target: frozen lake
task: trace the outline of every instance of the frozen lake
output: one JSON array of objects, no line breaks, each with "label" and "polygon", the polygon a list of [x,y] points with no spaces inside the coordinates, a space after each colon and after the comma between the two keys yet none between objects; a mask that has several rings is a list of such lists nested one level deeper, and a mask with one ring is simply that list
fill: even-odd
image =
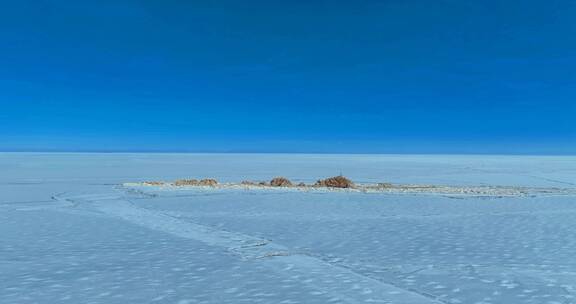
[{"label": "frozen lake", "polygon": [[357,182],[370,183],[385,182],[448,185],[489,185],[576,188],[576,157],[506,156],[299,155],[201,154],[37,154],[1,153],[0,161],[0,303],[396,303],[400,304],[423,303],[505,304],[524,303],[576,303],[576,197],[570,195],[498,198],[463,197],[457,199],[443,196],[281,191],[259,192],[240,190],[131,191],[118,185],[127,182],[212,177],[224,182],[235,182],[246,179],[264,181],[281,174],[297,182],[313,182],[319,178],[343,174]]}]

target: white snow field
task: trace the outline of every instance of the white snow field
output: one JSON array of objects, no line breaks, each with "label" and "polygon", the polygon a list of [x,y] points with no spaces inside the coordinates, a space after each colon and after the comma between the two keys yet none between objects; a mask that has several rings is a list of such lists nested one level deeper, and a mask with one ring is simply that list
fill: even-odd
[{"label": "white snow field", "polygon": [[576,189],[576,157],[510,156],[297,155],[215,154],[75,154],[1,153],[0,158],[0,303],[387,303],[410,304],[420,303],[509,304],[519,303],[556,304],[576,303],[576,196],[571,194],[492,197],[347,192],[257,191],[238,189],[171,189],[123,187],[122,183],[185,178],[213,177],[223,182],[237,182],[244,179],[267,180],[275,176],[285,176],[297,182],[313,182],[317,179],[342,174],[360,183],[392,182],[397,183],[472,186],[510,186]]}]

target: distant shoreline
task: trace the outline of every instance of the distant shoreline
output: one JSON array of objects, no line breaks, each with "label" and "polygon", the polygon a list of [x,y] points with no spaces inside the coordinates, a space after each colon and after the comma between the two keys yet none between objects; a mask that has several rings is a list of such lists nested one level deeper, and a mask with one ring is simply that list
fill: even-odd
[{"label": "distant shoreline", "polygon": [[358,184],[350,188],[324,187],[311,185],[277,186],[235,183],[226,183],[210,185],[178,185],[173,182],[131,182],[122,184],[125,188],[138,190],[145,189],[164,191],[197,190],[206,190],[210,191],[225,190],[271,191],[310,192],[347,192],[360,193],[403,194],[440,195],[459,197],[492,197],[490,198],[545,196],[572,195],[576,195],[576,189],[570,188],[542,187],[489,186],[457,186],[435,185],[399,184]]},{"label": "distant shoreline", "polygon": [[336,152],[332,153],[324,152],[224,152],[220,151],[210,152],[188,151],[42,151],[24,150],[20,151],[14,150],[0,150],[0,154],[22,154],[39,155],[43,154],[48,155],[69,155],[73,154],[88,155],[100,154],[105,155],[145,155],[171,155],[259,155],[310,155],[319,156],[323,155],[330,156],[414,156],[456,156],[479,157],[576,157],[576,154],[564,153],[550,153],[534,154],[526,153],[522,154],[512,153],[351,153],[344,153]]}]

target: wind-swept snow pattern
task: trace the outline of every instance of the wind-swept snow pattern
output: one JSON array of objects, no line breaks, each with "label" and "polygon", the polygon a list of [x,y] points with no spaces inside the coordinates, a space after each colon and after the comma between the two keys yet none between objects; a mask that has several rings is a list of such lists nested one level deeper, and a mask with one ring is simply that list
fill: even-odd
[{"label": "wind-swept snow pattern", "polygon": [[439,303],[422,294],[404,289],[363,276],[346,268],[335,266],[316,258],[301,253],[293,252],[290,249],[267,240],[255,238],[247,235],[214,229],[180,220],[153,210],[139,208],[133,204],[112,195],[84,195],[77,197],[65,197],[65,201],[90,204],[96,209],[104,213],[150,229],[165,232],[179,237],[193,239],[214,246],[218,247],[238,255],[243,259],[262,259],[261,264],[268,266],[274,271],[290,277],[295,278],[312,287],[345,303],[364,303],[368,302],[379,303]]},{"label": "wind-swept snow pattern", "polygon": [[[387,156],[251,155],[42,154],[0,154],[0,233],[0,303],[477,303],[576,303],[576,198],[573,194],[576,171],[576,159],[569,157]],[[309,183],[319,176],[329,176],[342,171],[360,184],[370,184],[385,180],[406,184],[435,185],[439,187],[477,187],[515,189],[564,189],[561,195],[544,192],[505,196],[335,191],[301,191],[293,189],[259,190],[236,188],[122,186],[125,181],[174,180],[183,176],[213,176],[227,185],[243,179],[257,180],[285,173],[292,181]]]}]

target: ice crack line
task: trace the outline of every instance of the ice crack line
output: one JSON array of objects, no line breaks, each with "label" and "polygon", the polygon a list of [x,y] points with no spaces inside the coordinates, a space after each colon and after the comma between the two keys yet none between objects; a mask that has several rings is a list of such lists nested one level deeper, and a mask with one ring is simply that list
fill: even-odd
[{"label": "ice crack line", "polygon": [[539,176],[529,175],[525,175],[525,176],[529,177],[543,180],[555,183],[567,185],[576,186],[576,183],[560,180],[549,178]]},{"label": "ice crack line", "polygon": [[266,266],[273,271],[314,288],[345,303],[368,303],[366,302],[397,304],[438,304],[442,302],[410,290],[405,289],[362,275],[351,270],[328,263],[314,257],[298,253],[294,253],[284,246],[265,240],[238,233],[214,229],[209,227],[178,219],[162,213],[140,207],[124,199],[118,195],[85,195],[74,197],[60,198],[81,203],[86,203],[100,212],[146,228],[164,232],[180,237],[199,241],[212,246],[220,247],[245,259],[258,262]]}]

